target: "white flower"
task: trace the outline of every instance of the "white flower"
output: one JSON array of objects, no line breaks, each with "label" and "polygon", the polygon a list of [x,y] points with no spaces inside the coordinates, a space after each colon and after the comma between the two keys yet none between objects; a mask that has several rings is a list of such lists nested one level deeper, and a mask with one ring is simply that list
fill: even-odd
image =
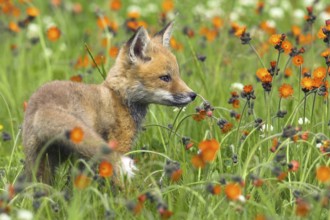
[{"label": "white flower", "polygon": [[263,124],[260,129],[261,132],[272,131],[273,131],[273,126],[272,125],[264,124]]},{"label": "white flower", "polygon": [[244,196],[245,195],[240,195],[238,198],[238,200],[242,202],[243,204],[246,200]]},{"label": "white flower", "polygon": [[272,7],[269,11],[269,13],[271,17],[276,19],[280,19],[284,17],[284,10],[282,8],[278,7]]},{"label": "white flower", "polygon": [[247,6],[251,6],[255,5],[255,0],[240,0],[239,3],[239,5]]},{"label": "white flower", "polygon": [[22,209],[18,211],[17,214],[17,219],[22,220],[32,220],[33,218],[33,213],[31,211]]},{"label": "white flower", "polygon": [[242,83],[236,82],[234,83],[232,83],[230,87],[231,90],[243,91],[244,85]]},{"label": "white flower", "polygon": [[27,33],[26,31],[27,37],[30,40],[34,38],[38,38],[39,36],[40,27],[37,24],[31,23],[27,26]]},{"label": "white flower", "polygon": [[293,12],[293,16],[295,20],[299,20],[304,18],[305,14],[305,11],[301,9],[295,9]]},{"label": "white flower", "polygon": [[0,216],[0,220],[11,220],[11,217],[4,213],[1,213]]},{"label": "white flower", "polygon": [[137,171],[138,170],[136,166],[134,164],[134,160],[128,157],[124,156],[122,157],[121,158],[121,164],[119,166],[120,171],[122,175],[127,175],[127,177],[131,178],[135,176],[135,171]]},{"label": "white flower", "polygon": [[141,8],[140,7],[135,5],[132,5],[127,8],[127,12],[130,13],[134,12],[140,14],[141,14]]},{"label": "white flower", "polygon": [[206,13],[204,13],[206,10],[203,4],[197,4],[193,9],[193,13],[196,15],[203,15]]},{"label": "white flower", "polygon": [[310,123],[309,119],[305,117],[306,118],[300,118],[298,119],[298,123],[299,125],[308,124]]},{"label": "white flower", "polygon": [[149,3],[149,5],[148,3],[144,9],[146,13],[155,13],[159,10],[158,9],[157,5],[153,3]]},{"label": "white flower", "polygon": [[322,147],[322,143],[317,143],[316,146],[317,148],[321,148]]}]

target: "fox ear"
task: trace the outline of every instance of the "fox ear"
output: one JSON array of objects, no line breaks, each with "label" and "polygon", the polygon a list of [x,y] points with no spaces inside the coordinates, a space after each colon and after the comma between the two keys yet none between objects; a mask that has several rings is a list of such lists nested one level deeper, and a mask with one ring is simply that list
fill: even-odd
[{"label": "fox ear", "polygon": [[171,36],[173,28],[174,22],[173,20],[172,22],[168,23],[163,29],[154,35],[154,37],[160,39],[160,40],[164,47],[169,47],[170,43]]},{"label": "fox ear", "polygon": [[147,58],[146,57],[146,55],[145,55],[147,47],[150,41],[150,39],[146,30],[142,26],[140,27],[139,27],[135,34],[134,34],[126,44],[126,45],[128,49],[128,54],[130,61],[134,63],[136,62],[138,58],[143,59]]}]

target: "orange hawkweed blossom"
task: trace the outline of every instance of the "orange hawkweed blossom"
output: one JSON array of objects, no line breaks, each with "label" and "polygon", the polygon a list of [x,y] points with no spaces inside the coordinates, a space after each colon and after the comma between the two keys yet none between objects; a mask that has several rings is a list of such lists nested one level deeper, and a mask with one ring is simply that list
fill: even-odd
[{"label": "orange hawkweed blossom", "polygon": [[172,172],[171,177],[170,176],[171,181],[175,182],[179,181],[181,177],[183,172],[182,169],[178,169],[178,170]]},{"label": "orange hawkweed blossom", "polygon": [[292,44],[288,41],[283,41],[281,47],[284,51],[284,53],[289,54],[290,53],[292,48],[293,48]]},{"label": "orange hawkweed blossom", "polygon": [[294,65],[297,66],[301,66],[304,62],[304,60],[303,56],[299,55],[295,56],[294,56],[292,60]]},{"label": "orange hawkweed blossom", "polygon": [[28,7],[26,10],[27,15],[30,17],[35,17],[39,15],[40,13],[38,9],[34,7]]},{"label": "orange hawkweed blossom", "polygon": [[113,175],[113,168],[112,164],[106,161],[102,161],[99,165],[99,175],[102,177],[109,177]]},{"label": "orange hawkweed blossom", "polygon": [[59,28],[55,26],[53,26],[47,29],[47,37],[50,41],[54,42],[58,40],[60,38],[61,34],[61,32]]},{"label": "orange hawkweed blossom", "polygon": [[231,200],[238,200],[241,195],[242,195],[242,191],[240,185],[237,183],[228,183],[225,187],[225,193],[228,199]]},{"label": "orange hawkweed blossom", "polygon": [[170,46],[175,50],[179,51],[183,50],[183,45],[175,39],[172,37],[170,40]]},{"label": "orange hawkweed blossom", "polygon": [[85,55],[80,57],[79,57],[77,61],[74,66],[75,69],[81,68],[85,68],[88,67],[89,63],[89,59],[87,55]]},{"label": "orange hawkweed blossom", "polygon": [[204,110],[200,110],[199,112],[192,116],[192,117],[194,120],[199,122],[200,121],[204,120],[206,116],[206,111]]},{"label": "orange hawkweed blossom", "polygon": [[330,181],[330,167],[328,166],[321,166],[317,168],[316,173],[316,177],[320,182],[325,183]]},{"label": "orange hawkweed blossom", "polygon": [[256,73],[257,76],[259,80],[263,83],[270,83],[272,81],[272,77],[271,75],[267,69],[268,68],[259,68]]},{"label": "orange hawkweed blossom", "polygon": [[15,22],[11,21],[8,26],[8,29],[13,32],[18,33],[20,30],[19,26]]},{"label": "orange hawkweed blossom", "polygon": [[269,39],[269,43],[275,46],[276,45],[280,43],[281,41],[281,39],[282,35],[280,34],[273,34]]},{"label": "orange hawkweed blossom", "polygon": [[303,77],[301,83],[302,89],[306,91],[309,91],[313,89],[314,87],[314,80],[312,78],[308,77]]},{"label": "orange hawkweed blossom", "polygon": [[212,140],[206,140],[199,143],[199,146],[198,146],[201,152],[200,153],[202,156],[203,161],[208,162],[213,161],[215,158],[218,151],[220,147],[219,142],[214,139],[210,139]]},{"label": "orange hawkweed blossom", "polygon": [[115,46],[112,46],[109,50],[109,56],[112,58],[116,58],[119,52],[119,48]]},{"label": "orange hawkweed blossom", "polygon": [[281,98],[287,98],[292,96],[293,94],[293,89],[291,85],[287,84],[283,84],[279,89],[279,93]]},{"label": "orange hawkweed blossom", "polygon": [[222,27],[224,23],[222,19],[218,16],[216,16],[212,18],[212,23],[214,27],[214,28],[218,29]]},{"label": "orange hawkweed blossom", "polygon": [[122,5],[121,0],[111,0],[110,3],[110,9],[114,11],[118,11],[121,7]]},{"label": "orange hawkweed blossom", "polygon": [[91,184],[91,178],[88,177],[88,176],[81,174],[77,176],[74,181],[74,186],[79,189],[83,189],[87,187]]},{"label": "orange hawkweed blossom", "polygon": [[320,67],[316,68],[313,72],[313,76],[316,80],[317,79],[323,80],[326,76],[326,68],[324,67]]},{"label": "orange hawkweed blossom", "polygon": [[84,137],[84,133],[82,129],[83,128],[77,127],[76,127],[72,129],[69,134],[69,137],[72,142],[76,144],[80,143],[83,139]]},{"label": "orange hawkweed blossom", "polygon": [[174,1],[172,0],[163,0],[162,4],[162,8],[165,13],[172,11],[174,8]]}]

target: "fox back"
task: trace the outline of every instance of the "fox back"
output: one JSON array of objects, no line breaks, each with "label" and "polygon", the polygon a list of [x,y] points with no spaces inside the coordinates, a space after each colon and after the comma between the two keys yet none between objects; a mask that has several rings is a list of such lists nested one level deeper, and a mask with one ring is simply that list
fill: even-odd
[{"label": "fox back", "polygon": [[[46,84],[33,94],[29,101],[25,114],[23,129],[23,144],[26,157],[26,163],[25,170],[28,177],[36,176],[40,180],[47,183],[52,182],[53,173],[58,165],[73,155],[79,158],[96,161],[106,160],[114,164],[117,175],[121,169],[130,173],[132,167],[124,167],[126,163],[120,163],[123,161],[122,153],[127,153],[132,145],[147,111],[148,105],[152,103],[173,106],[183,106],[194,100],[196,95],[180,78],[178,63],[175,57],[168,49],[173,23],[170,23],[161,31],[151,38],[144,28],[140,27],[121,49],[113,67],[111,68],[105,81],[98,85],[92,85],[63,81],[57,81]],[[68,134],[78,127],[83,133],[83,140],[77,143],[68,138]],[[108,144],[111,140],[117,143],[114,151],[107,154]]]}]

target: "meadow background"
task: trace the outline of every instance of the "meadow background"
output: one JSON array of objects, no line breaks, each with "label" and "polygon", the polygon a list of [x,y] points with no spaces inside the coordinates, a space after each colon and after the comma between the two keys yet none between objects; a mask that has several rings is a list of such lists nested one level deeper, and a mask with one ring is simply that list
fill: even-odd
[{"label": "meadow background", "polygon": [[[156,1],[134,0],[81,1],[41,0],[0,0],[0,219],[187,219],[329,219],[330,179],[329,155],[330,149],[328,80],[330,60],[330,4],[325,0],[313,1],[263,0],[210,0],[206,1],[190,0],[162,0]],[[182,109],[151,105],[143,130],[129,155],[133,157],[139,170],[133,180],[123,179],[125,187],[116,190],[111,184],[111,177],[103,177],[93,168],[82,174],[68,168],[75,165],[68,163],[62,166],[55,175],[57,180],[53,187],[36,182],[27,183],[21,175],[24,165],[24,156],[22,152],[21,127],[26,103],[33,92],[44,83],[53,80],[69,80],[91,84],[102,82],[103,69],[107,71],[114,62],[118,49],[133,33],[138,26],[143,25],[153,34],[174,18],[175,26],[170,48],[177,57],[182,77],[193,90],[199,94],[194,102]]]}]

